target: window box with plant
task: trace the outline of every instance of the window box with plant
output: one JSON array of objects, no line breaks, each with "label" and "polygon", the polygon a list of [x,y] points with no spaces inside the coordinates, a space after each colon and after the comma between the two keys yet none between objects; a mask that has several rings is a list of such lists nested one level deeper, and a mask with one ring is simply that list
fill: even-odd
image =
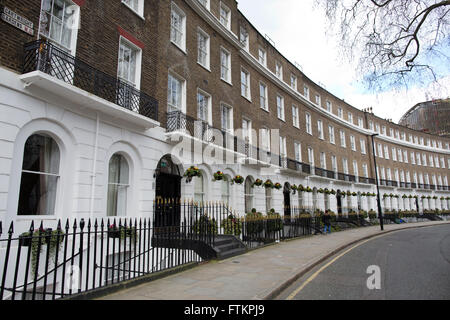
[{"label": "window box with plant", "polygon": [[264,187],[267,189],[272,189],[274,188],[274,184],[273,183],[270,179],[268,180],[264,183]]},{"label": "window box with plant", "polygon": [[126,238],[136,239],[137,237],[137,231],[135,227],[118,226],[118,227],[114,224],[112,224],[108,226],[108,228],[107,233],[109,238],[116,239],[122,239],[122,240]]},{"label": "window box with plant", "polygon": [[235,183],[239,185],[242,185],[244,182],[244,178],[242,176],[238,175],[237,176],[233,178],[232,182],[233,184]]},{"label": "window box with plant", "polygon": [[224,173],[221,171],[216,171],[218,172],[214,173],[214,180],[212,181],[219,181],[226,180],[225,177]]},{"label": "window box with plant", "polygon": [[262,186],[263,182],[261,179],[256,179],[252,186],[253,187],[257,186],[258,187]]},{"label": "window box with plant", "polygon": [[31,269],[33,278],[36,272],[38,257],[40,254],[43,247],[48,248],[48,256],[55,257],[56,253],[61,247],[65,239],[65,234],[59,226],[56,231],[49,228],[45,229],[41,227],[41,228],[23,233],[19,236],[19,245],[25,247],[31,247]]},{"label": "window box with plant", "polygon": [[201,172],[198,167],[192,166],[188,169],[187,169],[184,175],[187,179],[186,180],[187,183],[190,183],[194,177],[200,177],[202,176]]},{"label": "window box with plant", "polygon": [[291,185],[291,189],[294,195],[295,195],[298,190],[298,186],[294,184],[295,185]]}]

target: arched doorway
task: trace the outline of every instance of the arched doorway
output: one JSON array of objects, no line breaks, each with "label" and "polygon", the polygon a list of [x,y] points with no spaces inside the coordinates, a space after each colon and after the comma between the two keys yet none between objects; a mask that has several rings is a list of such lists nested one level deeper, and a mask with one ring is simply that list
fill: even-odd
[{"label": "arched doorway", "polygon": [[179,168],[173,161],[171,155],[165,155],[159,162],[155,174],[156,179],[155,198],[155,212],[154,223],[156,227],[173,226],[179,226],[180,222],[180,208],[179,203],[181,196],[181,183],[182,177]]},{"label": "arched doorway", "polygon": [[342,195],[340,190],[337,190],[336,199],[337,197],[337,203],[338,215],[341,216],[342,216]]},{"label": "arched doorway", "polygon": [[156,190],[155,199],[159,200],[164,199],[181,199],[181,182],[182,178],[178,167],[172,160],[171,155],[165,155],[159,162],[155,173],[156,179]]},{"label": "arched doorway", "polygon": [[291,215],[291,187],[289,183],[285,183],[283,192],[284,196],[284,214],[286,217],[290,217]]}]

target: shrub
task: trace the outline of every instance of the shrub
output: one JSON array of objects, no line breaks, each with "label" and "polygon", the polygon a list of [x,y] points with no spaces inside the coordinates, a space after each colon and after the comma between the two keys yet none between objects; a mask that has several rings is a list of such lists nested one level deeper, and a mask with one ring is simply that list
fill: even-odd
[{"label": "shrub", "polygon": [[266,219],[267,232],[276,232],[282,230],[283,226],[283,222],[280,215],[279,214],[274,212],[271,212],[267,214]]},{"label": "shrub", "polygon": [[192,231],[196,234],[202,234],[200,235],[207,234],[212,234],[216,235],[218,232],[218,227],[217,223],[214,219],[210,219],[207,215],[203,214],[199,217],[199,219],[195,221],[192,227]]},{"label": "shrub", "polygon": [[222,221],[222,226],[224,230],[225,235],[234,235],[239,236],[242,232],[242,222],[237,218],[233,215],[229,215],[226,219]]}]

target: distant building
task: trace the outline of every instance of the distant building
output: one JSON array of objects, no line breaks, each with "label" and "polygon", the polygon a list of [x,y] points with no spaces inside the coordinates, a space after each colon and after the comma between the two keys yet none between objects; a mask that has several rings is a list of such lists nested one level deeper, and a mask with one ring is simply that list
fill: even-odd
[{"label": "distant building", "polygon": [[416,130],[445,137],[450,137],[450,98],[437,100],[420,103],[411,108],[400,120],[399,124],[407,127]]}]

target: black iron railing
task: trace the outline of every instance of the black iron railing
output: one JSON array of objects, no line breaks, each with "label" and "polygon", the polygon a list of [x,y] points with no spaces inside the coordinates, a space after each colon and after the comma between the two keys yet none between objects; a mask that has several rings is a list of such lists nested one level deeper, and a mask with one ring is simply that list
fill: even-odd
[{"label": "black iron railing", "polygon": [[185,134],[209,144],[213,144],[246,156],[248,159],[257,160],[266,163],[270,163],[285,169],[289,169],[307,174],[311,174],[311,166],[278,154],[273,153],[255,146],[251,143],[245,140],[240,138],[225,130],[217,128],[204,121],[196,119],[178,110],[167,112],[167,122],[166,129],[168,133],[181,132]]},{"label": "black iron railing", "polygon": [[[33,222],[27,232],[17,235],[12,222],[5,238],[0,238],[0,248],[7,248],[0,251],[0,300],[53,300],[71,296],[91,290],[105,287],[113,284],[191,263],[200,262],[211,256],[210,252],[217,232],[209,226],[214,222],[205,208],[191,203],[183,203],[175,201],[155,202],[153,219],[148,218],[132,219],[113,217],[109,219],[79,220],[66,221],[64,226],[61,221],[49,228],[41,222],[37,230]],[[218,205],[217,210],[226,210]],[[0,222],[0,237],[2,236]]]},{"label": "black iron railing", "polygon": [[128,83],[115,77],[109,75],[98,70],[54,45],[46,40],[38,40],[24,45],[23,73],[25,74],[33,71],[40,71],[95,95],[126,109],[137,113],[151,119],[158,121],[158,103],[156,99],[138,90]]}]

